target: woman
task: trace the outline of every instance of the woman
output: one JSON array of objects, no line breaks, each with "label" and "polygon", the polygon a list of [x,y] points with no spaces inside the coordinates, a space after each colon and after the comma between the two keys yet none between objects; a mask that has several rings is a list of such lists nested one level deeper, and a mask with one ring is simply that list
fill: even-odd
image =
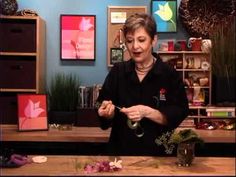
[{"label": "woman", "polygon": [[99,96],[98,101],[101,105],[98,109],[98,114],[101,121],[101,128],[106,129],[112,126],[109,142],[109,152],[113,155],[155,155],[162,154],[163,150],[155,144],[155,139],[164,132],[172,130],[178,126],[187,115],[188,111],[188,103],[182,79],[174,69],[162,61],[157,54],[152,54],[152,48],[157,44],[156,24],[153,18],[146,14],[134,14],[127,19],[124,25],[123,30],[125,38],[126,47],[129,52],[131,60],[115,64],[106,78]]}]

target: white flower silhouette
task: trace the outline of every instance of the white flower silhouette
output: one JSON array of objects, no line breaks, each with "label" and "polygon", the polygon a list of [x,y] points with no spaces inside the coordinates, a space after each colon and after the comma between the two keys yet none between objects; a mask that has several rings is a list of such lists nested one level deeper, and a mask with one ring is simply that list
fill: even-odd
[{"label": "white flower silhouette", "polygon": [[33,101],[29,99],[28,102],[28,103],[24,110],[25,117],[30,118],[36,118],[44,111],[45,111],[44,109],[40,108],[40,102],[33,103]]},{"label": "white flower silhouette", "polygon": [[93,28],[93,24],[90,23],[90,19],[88,19],[86,20],[83,16],[82,20],[79,25],[79,29],[82,31],[88,31],[92,26]]}]

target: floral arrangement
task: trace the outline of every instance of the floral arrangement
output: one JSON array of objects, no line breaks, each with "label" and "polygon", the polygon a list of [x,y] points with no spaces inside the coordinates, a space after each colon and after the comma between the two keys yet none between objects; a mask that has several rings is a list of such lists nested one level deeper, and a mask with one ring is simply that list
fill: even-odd
[{"label": "floral arrangement", "polygon": [[85,164],[84,169],[85,173],[89,173],[104,172],[109,172],[118,171],[122,169],[122,160],[117,160],[115,157],[115,160],[110,162],[110,161],[105,160],[101,161],[98,161],[90,163]]},{"label": "floral arrangement", "polygon": [[162,145],[166,148],[165,149],[166,154],[170,154],[172,153],[174,149],[176,144],[185,143],[198,143],[202,145],[204,142],[202,138],[198,136],[198,134],[191,129],[185,129],[178,131],[178,132],[174,130],[170,132],[168,131],[164,133],[155,140],[155,142],[158,146]]}]

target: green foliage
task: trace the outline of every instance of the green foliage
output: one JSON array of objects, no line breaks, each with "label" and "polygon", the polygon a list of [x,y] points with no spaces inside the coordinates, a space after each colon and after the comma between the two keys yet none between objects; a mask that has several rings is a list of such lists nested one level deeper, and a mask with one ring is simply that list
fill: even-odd
[{"label": "green foliage", "polygon": [[212,72],[218,77],[223,77],[227,78],[234,77],[236,76],[235,72],[236,62],[235,53],[236,45],[235,24],[236,19],[234,15],[223,22],[220,23],[215,29],[210,36],[210,38],[212,42],[212,47],[211,51],[212,57]]},{"label": "green foliage", "polygon": [[198,143],[203,144],[203,139],[198,136],[198,134],[191,129],[185,129],[183,130],[178,131],[180,132],[175,132],[172,134],[168,143],[173,143],[175,144],[184,143],[182,142],[187,143]]},{"label": "green foliage", "polygon": [[155,142],[158,146],[163,145],[167,154],[171,154],[172,153],[174,149],[174,145],[176,145],[182,143],[198,143],[202,145],[203,145],[204,142],[203,139],[198,136],[198,134],[191,129],[186,129],[178,131],[174,130],[176,131],[166,132],[162,134],[162,135],[157,138],[156,138]]},{"label": "green foliage", "polygon": [[78,78],[74,75],[72,74],[56,73],[54,77],[52,78],[50,86],[48,90],[49,106],[50,110],[53,111],[75,111],[77,108],[79,95],[78,90],[79,92],[79,82]]}]

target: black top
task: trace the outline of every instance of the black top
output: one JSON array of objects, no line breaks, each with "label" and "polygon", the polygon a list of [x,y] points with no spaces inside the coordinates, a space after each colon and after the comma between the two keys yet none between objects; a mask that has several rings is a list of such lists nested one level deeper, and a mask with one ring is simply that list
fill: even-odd
[{"label": "black top", "polygon": [[155,143],[155,139],[164,132],[175,128],[187,117],[188,111],[188,102],[182,79],[176,70],[161,60],[157,54],[153,54],[157,59],[153,67],[141,82],[139,80],[135,70],[135,64],[133,60],[117,63],[113,66],[106,78],[99,96],[98,101],[101,102],[104,100],[112,100],[113,104],[120,107],[128,107],[140,104],[152,107],[152,108],[157,109],[165,115],[168,121],[168,125],[164,126],[154,122],[144,117],[140,122],[141,127],[144,129],[144,137],[137,137],[134,131],[127,126],[127,118],[125,114],[121,113],[116,109],[114,118],[110,120],[100,117],[101,127],[102,129],[106,129],[112,126],[112,129],[109,142],[109,150],[112,155],[156,155],[163,154],[163,148]]}]

